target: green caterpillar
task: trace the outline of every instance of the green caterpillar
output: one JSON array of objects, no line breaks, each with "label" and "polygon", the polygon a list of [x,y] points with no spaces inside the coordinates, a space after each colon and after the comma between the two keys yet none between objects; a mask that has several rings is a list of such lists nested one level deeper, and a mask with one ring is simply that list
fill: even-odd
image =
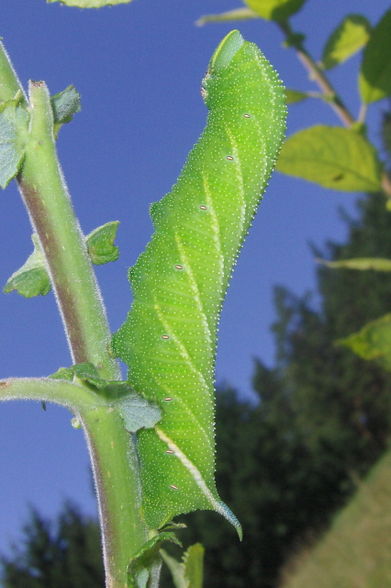
[{"label": "green caterpillar", "polygon": [[140,431],[138,438],[146,519],[151,528],[158,528],[176,515],[198,509],[213,509],[224,515],[240,530],[239,523],[218,496],[214,479],[214,367],[217,327],[222,303],[235,262],[273,168],[284,136],[286,112],[284,88],[275,71],[255,45],[244,40],[238,31],[231,31],[217,48],[202,83],[202,94],[209,111],[206,127],[190,154],[176,184],[161,201],[152,205],[151,212],[155,233],[129,274],[135,300],[126,320],[114,338],[115,353],[130,367],[129,380],[133,388],[162,407],[164,416],[154,429]]}]

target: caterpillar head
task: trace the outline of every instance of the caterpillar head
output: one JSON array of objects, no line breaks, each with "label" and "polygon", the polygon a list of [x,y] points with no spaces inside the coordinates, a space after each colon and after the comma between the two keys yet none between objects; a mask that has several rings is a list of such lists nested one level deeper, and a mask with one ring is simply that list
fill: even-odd
[{"label": "caterpillar head", "polygon": [[245,42],[242,36],[238,30],[234,30],[228,33],[220,43],[214,53],[210,61],[208,69],[202,81],[201,90],[201,94],[206,104],[208,105],[213,96],[213,87],[219,76],[222,72],[231,62],[233,58]]}]

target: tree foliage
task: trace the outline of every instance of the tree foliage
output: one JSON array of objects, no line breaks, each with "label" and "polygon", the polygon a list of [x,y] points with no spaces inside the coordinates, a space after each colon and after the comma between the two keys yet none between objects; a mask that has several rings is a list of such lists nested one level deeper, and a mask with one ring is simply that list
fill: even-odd
[{"label": "tree foliage", "polygon": [[36,510],[32,509],[30,513],[29,521],[23,529],[20,545],[14,546],[11,555],[1,557],[2,573],[2,585],[6,588],[68,588],[74,587],[97,588],[104,585],[104,576],[98,525],[94,520],[81,514],[77,507],[67,502],[55,522],[51,522],[42,517]]}]

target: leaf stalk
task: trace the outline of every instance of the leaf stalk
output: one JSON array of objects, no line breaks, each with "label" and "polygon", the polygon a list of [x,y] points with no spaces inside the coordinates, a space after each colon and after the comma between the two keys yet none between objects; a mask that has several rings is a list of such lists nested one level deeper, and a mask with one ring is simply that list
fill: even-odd
[{"label": "leaf stalk", "polygon": [[94,364],[103,378],[110,379],[120,379],[119,367],[109,353],[110,335],[103,304],[87,252],[83,237],[73,211],[70,199],[57,158],[53,130],[53,117],[48,90],[43,82],[30,82],[29,92],[31,117],[29,139],[26,146],[25,160],[18,178],[19,188],[45,255],[51,280],[63,321],[74,363],[90,362]]},{"label": "leaf stalk", "polygon": [[[295,49],[298,59],[309,74],[309,78],[315,82],[321,90],[325,99],[340,119],[344,126],[349,127],[358,122],[363,123],[365,118],[366,110],[362,108],[357,121],[355,119],[340,97],[327,77],[308,52],[304,46],[302,35],[295,33],[292,29],[290,23],[287,21],[278,21],[277,24],[285,36],[286,40],[286,45]],[[387,197],[391,197],[391,179],[385,170],[381,175],[381,183],[382,189]]]}]

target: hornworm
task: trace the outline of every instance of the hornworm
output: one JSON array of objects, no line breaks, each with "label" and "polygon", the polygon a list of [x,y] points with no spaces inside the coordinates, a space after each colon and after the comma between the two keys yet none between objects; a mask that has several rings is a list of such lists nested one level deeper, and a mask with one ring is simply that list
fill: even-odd
[{"label": "hornworm", "polygon": [[221,306],[236,259],[274,166],[284,135],[286,114],[284,89],[274,69],[255,45],[244,40],[238,31],[232,31],[221,42],[214,54],[202,83],[202,93],[209,112],[205,129],[190,154],[176,184],[161,201],[152,205],[151,214],[155,231],[149,244],[128,274],[135,299],[126,320],[114,338],[114,351],[129,367],[129,381],[136,390],[162,407],[164,416],[154,429],[142,430],[138,435],[145,515],[149,526],[157,528],[178,514],[197,509],[213,509],[224,515],[240,530],[239,523],[218,496],[214,479],[214,365],[217,328]]}]

